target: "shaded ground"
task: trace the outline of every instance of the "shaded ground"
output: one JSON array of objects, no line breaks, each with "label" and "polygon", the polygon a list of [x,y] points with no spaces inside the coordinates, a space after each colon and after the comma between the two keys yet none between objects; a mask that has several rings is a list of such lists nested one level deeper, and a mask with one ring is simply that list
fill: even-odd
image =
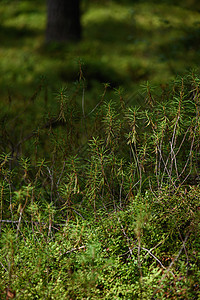
[{"label": "shaded ground", "polygon": [[122,85],[130,92],[134,90],[135,86],[147,80],[157,84],[165,83],[170,79],[175,77],[177,73],[182,74],[188,69],[197,67],[200,56],[199,46],[200,40],[200,14],[198,10],[192,10],[191,1],[186,1],[186,8],[164,2],[160,4],[148,1],[125,2],[121,4],[109,1],[99,2],[83,2],[83,14],[82,18],[83,32],[83,39],[79,44],[45,46],[44,41],[46,18],[46,7],[38,1],[36,6],[34,2],[25,0],[14,2],[6,1],[6,5],[1,5],[0,9],[1,17],[1,23],[0,38],[1,42],[0,55],[0,86],[3,94],[7,94],[8,89],[16,93],[31,93],[35,88],[40,80],[41,76],[46,76],[51,89],[56,89],[58,85],[73,81],[78,78],[79,66],[79,58],[83,63],[83,69],[89,88],[99,91],[99,83],[109,82],[115,87]]}]

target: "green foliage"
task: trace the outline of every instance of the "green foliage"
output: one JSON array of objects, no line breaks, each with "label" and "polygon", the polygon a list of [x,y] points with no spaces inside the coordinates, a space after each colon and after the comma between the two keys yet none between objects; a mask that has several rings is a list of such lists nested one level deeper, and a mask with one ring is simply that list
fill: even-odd
[{"label": "green foliage", "polygon": [[[199,63],[199,14],[197,1],[191,0],[174,2],[169,0],[157,1],[98,1],[82,0],[82,12],[83,40],[77,44],[44,44],[45,15],[47,9],[41,1],[16,1],[4,0],[0,10],[1,16],[0,37],[3,42],[1,46],[1,75],[0,84],[2,92],[0,104],[0,299],[114,299],[199,299],[200,272],[199,209],[200,189],[199,184],[200,172],[200,76],[193,72],[169,82],[170,78]],[[138,82],[143,82],[138,92]]]},{"label": "green foliage", "polygon": [[[114,90],[106,83],[98,104],[89,111],[85,111],[85,81],[80,65],[80,79],[74,86],[60,88],[55,96],[55,111],[47,111],[41,106],[40,117],[34,118],[35,111],[31,109],[38,100],[36,90],[34,102],[29,101],[24,110],[8,113],[5,107],[1,114],[0,199],[0,292],[1,298],[36,299],[150,299],[195,299],[199,297],[200,266],[199,247],[199,209],[200,189],[198,185],[200,157],[199,90],[200,80],[198,75],[191,73],[182,78],[178,78],[166,88],[162,90],[153,87],[148,83],[141,88],[144,105],[140,107],[133,107],[129,105],[122,89]],[[37,130],[32,130],[32,134],[27,134],[25,123],[29,122],[28,113],[34,119]],[[24,130],[19,134],[18,116],[20,116]],[[112,100],[108,99],[107,89],[112,93]],[[81,96],[82,102],[80,107],[77,100]],[[22,109],[15,101],[12,105]],[[6,112],[7,123],[3,121]]]}]

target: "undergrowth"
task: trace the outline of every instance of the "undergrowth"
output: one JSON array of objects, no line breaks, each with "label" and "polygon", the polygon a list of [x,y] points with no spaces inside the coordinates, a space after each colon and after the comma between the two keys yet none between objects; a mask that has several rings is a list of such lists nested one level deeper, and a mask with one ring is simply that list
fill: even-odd
[{"label": "undergrowth", "polygon": [[72,88],[61,88],[55,95],[55,111],[48,111],[48,101],[41,103],[41,111],[34,110],[38,95],[46,86],[42,83],[28,102],[14,112],[16,101],[11,98],[8,106],[1,109],[0,176],[0,293],[2,299],[14,298],[19,299],[199,299],[200,262],[199,251],[199,208],[200,190],[199,186],[200,144],[200,81],[199,76],[193,73],[177,79],[162,90],[155,89],[148,83],[139,91],[143,101],[143,107],[133,107],[129,105],[121,89],[113,89],[113,100],[107,98],[107,90],[112,88],[106,83],[97,105],[91,110],[87,110],[85,95],[85,80],[80,68],[80,78]]}]

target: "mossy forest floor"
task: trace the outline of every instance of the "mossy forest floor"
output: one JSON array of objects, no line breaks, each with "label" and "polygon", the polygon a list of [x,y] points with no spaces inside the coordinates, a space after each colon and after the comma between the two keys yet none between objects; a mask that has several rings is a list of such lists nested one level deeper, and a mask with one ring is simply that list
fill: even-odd
[{"label": "mossy forest floor", "polygon": [[45,40],[46,7],[43,1],[16,1],[2,0],[0,6],[1,21],[0,26],[0,250],[0,299],[130,299],[169,299],[200,300],[200,278],[200,227],[200,78],[199,74],[200,42],[200,4],[193,0],[175,1],[81,1],[83,38],[79,43],[45,45]]}]

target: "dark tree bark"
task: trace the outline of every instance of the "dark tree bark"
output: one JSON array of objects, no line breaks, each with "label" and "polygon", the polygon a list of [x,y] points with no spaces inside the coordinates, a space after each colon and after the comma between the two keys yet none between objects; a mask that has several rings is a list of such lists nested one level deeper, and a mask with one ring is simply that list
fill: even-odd
[{"label": "dark tree bark", "polygon": [[64,41],[64,42],[68,41],[79,40],[81,37],[80,13],[80,5],[79,0],[47,0],[47,17],[46,40],[47,42],[56,41],[60,42]]}]

